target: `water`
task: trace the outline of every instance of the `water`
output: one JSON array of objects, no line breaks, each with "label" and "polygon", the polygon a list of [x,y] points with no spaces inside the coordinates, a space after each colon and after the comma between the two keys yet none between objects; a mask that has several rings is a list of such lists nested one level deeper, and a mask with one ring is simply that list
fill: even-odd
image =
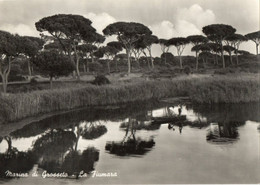
[{"label": "water", "polygon": [[[260,125],[259,104],[255,103],[247,104],[211,105],[198,105],[186,104],[178,105],[155,102],[140,102],[134,104],[111,107],[79,110],[46,118],[40,121],[30,123],[19,129],[13,131],[7,135],[2,135],[0,139],[0,162],[1,184],[116,184],[123,184],[128,183],[135,184],[210,183],[260,183],[259,148],[259,129]],[[46,172],[60,177],[46,177]],[[18,178],[6,178],[12,176],[27,176]],[[151,120],[162,122],[159,124]],[[37,171],[38,176],[34,176]]]}]

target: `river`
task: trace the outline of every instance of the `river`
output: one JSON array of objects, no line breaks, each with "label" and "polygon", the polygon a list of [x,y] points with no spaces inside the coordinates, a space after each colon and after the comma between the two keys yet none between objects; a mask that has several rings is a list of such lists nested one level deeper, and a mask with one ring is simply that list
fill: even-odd
[{"label": "river", "polygon": [[154,101],[150,102],[139,102],[114,106],[88,108],[69,112],[47,117],[39,121],[35,121],[0,137],[0,184],[127,184],[131,184],[214,183],[251,183],[255,184],[260,182],[260,164],[259,160],[260,144],[259,136],[260,122],[259,103],[241,104],[194,105],[190,103],[166,103]]}]

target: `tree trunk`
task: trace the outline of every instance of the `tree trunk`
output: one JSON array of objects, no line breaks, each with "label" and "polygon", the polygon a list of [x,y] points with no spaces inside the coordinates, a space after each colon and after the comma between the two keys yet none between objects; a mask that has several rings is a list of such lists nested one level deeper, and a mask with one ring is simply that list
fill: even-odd
[{"label": "tree trunk", "polygon": [[164,60],[164,64],[166,65],[167,64],[167,60],[165,52],[163,52]]},{"label": "tree trunk", "polygon": [[203,66],[205,69],[205,58],[203,56]]},{"label": "tree trunk", "polygon": [[50,89],[54,88],[53,87],[53,77],[51,75],[50,80]]},{"label": "tree trunk", "polygon": [[182,63],[182,58],[180,54],[179,56],[180,68],[182,69],[183,68]]},{"label": "tree trunk", "polygon": [[147,62],[148,68],[151,68],[150,63],[150,62],[146,56],[146,60]]},{"label": "tree trunk", "polygon": [[7,91],[6,77],[6,74],[4,73],[5,74],[1,74],[2,80],[3,92],[6,93]]},{"label": "tree trunk", "polygon": [[229,53],[230,61],[231,65],[233,65],[232,55],[230,51]]},{"label": "tree trunk", "polygon": [[86,65],[86,71],[89,72],[90,72],[89,66],[89,62],[87,62]]},{"label": "tree trunk", "polygon": [[0,73],[0,74],[2,78],[3,92],[6,93],[7,93],[8,76],[9,76],[11,68],[11,60],[10,58],[6,59],[8,60],[8,65],[7,69],[4,69],[3,72]]},{"label": "tree trunk", "polygon": [[73,46],[76,58],[76,67],[77,79],[80,80],[80,76],[79,67],[79,58],[76,48],[75,44],[74,46]]},{"label": "tree trunk", "polygon": [[86,73],[86,65],[87,64],[83,63],[83,72]]},{"label": "tree trunk", "polygon": [[152,70],[154,67],[154,65],[152,57],[150,57],[151,64]]},{"label": "tree trunk", "polygon": [[221,54],[222,60],[223,68],[225,68],[225,63],[223,51],[223,44],[221,42]]},{"label": "tree trunk", "polygon": [[107,60],[108,73],[109,75],[110,73],[110,62],[111,61]]},{"label": "tree trunk", "polygon": [[196,50],[196,70],[198,70],[198,52]]},{"label": "tree trunk", "polygon": [[258,48],[259,44],[256,44],[256,55],[258,55]]},{"label": "tree trunk", "polygon": [[126,49],[127,56],[128,62],[128,74],[132,73],[131,72],[131,64],[130,57],[130,53],[128,49]]},{"label": "tree trunk", "polygon": [[208,57],[204,57],[203,60],[203,68],[206,68],[207,58]]},{"label": "tree trunk", "polygon": [[[72,52],[68,51],[68,55],[70,59],[71,62],[75,64],[75,60],[74,62],[72,55],[71,57],[71,53]],[[73,78],[76,78],[76,73],[74,69],[73,74]]]},{"label": "tree trunk", "polygon": [[8,148],[7,150],[9,153],[12,149],[12,141],[10,137],[9,136],[5,136],[4,138],[8,144]]},{"label": "tree trunk", "polygon": [[139,57],[136,58],[136,59],[139,70],[140,68],[140,64]]},{"label": "tree trunk", "polygon": [[238,55],[236,51],[236,62],[237,66],[239,63],[238,59]]},{"label": "tree trunk", "polygon": [[120,71],[118,69],[118,62],[116,58],[115,62],[116,72]]},{"label": "tree trunk", "polygon": [[152,56],[151,52],[151,48],[148,49],[149,53],[150,59],[152,70],[154,67],[154,65]]},{"label": "tree trunk", "polygon": [[80,80],[80,76],[79,67],[79,61],[80,60],[76,59],[76,71],[77,79]]},{"label": "tree trunk", "polygon": [[28,58],[28,67],[29,79],[31,78],[32,74],[30,61]]}]

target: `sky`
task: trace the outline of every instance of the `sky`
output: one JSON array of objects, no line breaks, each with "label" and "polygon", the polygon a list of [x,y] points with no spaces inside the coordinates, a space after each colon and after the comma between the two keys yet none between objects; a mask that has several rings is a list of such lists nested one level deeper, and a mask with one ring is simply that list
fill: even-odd
[{"label": "sky", "polygon": [[[107,25],[119,21],[138,22],[148,26],[154,34],[160,38],[184,37],[196,34],[202,34],[202,27],[211,24],[228,24],[237,29],[237,33],[244,34],[260,30],[259,23],[259,11],[260,9],[259,0],[0,0],[0,29],[21,35],[39,36],[39,32],[35,29],[34,23],[44,17],[62,13],[67,14],[78,14],[84,16],[92,21],[92,25],[100,34]],[[255,53],[255,44],[249,41],[241,45],[241,49]],[[161,55],[159,46],[155,46],[152,48],[155,56]],[[190,45],[184,50],[184,55],[190,55]],[[176,56],[176,50],[172,47],[170,51]]]}]

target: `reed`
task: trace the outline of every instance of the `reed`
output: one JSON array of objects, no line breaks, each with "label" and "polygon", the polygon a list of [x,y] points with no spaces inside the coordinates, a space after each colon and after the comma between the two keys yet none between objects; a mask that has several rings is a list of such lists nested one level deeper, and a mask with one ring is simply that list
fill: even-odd
[{"label": "reed", "polygon": [[158,80],[141,80],[124,83],[111,84],[102,86],[97,86],[90,84],[82,85],[82,87],[68,87],[50,90],[42,90],[25,93],[9,94],[2,94],[0,97],[0,123],[5,123],[21,119],[27,117],[50,112],[64,110],[69,110],[80,107],[100,105],[106,105],[130,102],[153,99],[157,99],[169,97],[184,96],[189,96],[192,101],[199,103],[233,103],[259,101],[260,99],[260,82],[258,77],[253,78],[249,77],[237,78],[225,76],[215,76],[217,77],[197,78],[181,78]]}]

